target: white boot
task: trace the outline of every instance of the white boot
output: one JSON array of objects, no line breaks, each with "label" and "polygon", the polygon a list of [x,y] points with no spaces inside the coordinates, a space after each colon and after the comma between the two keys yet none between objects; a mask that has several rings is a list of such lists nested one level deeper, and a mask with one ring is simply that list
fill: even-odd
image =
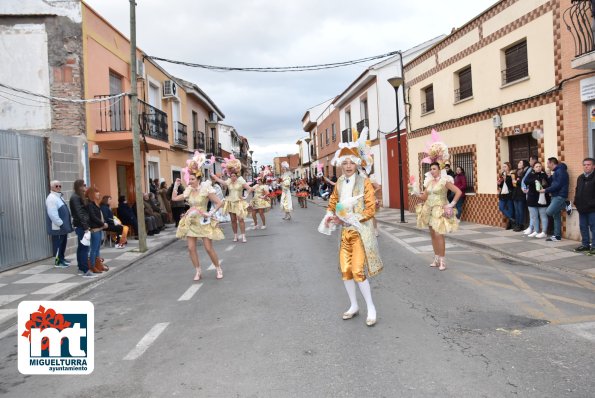
[{"label": "white boot", "polygon": [[376,321],[376,310],[372,298],[371,292],[371,288],[368,279],[362,282],[358,282],[359,287],[362,294],[366,302],[367,308],[367,318],[366,323],[369,327],[375,325]]},{"label": "white boot", "polygon": [[356,288],[354,280],[345,280],[344,283],[347,292],[350,300],[350,307],[347,312],[342,315],[344,320],[350,319],[357,315],[359,311],[356,295]]}]

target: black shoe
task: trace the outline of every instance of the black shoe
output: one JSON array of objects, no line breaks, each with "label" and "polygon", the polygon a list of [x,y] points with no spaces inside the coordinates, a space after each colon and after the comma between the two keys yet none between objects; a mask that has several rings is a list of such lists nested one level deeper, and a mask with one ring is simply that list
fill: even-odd
[{"label": "black shoe", "polygon": [[149,231],[147,235],[149,236],[153,236],[155,233],[152,231],[150,231],[150,233]]},{"label": "black shoe", "polygon": [[521,225],[517,225],[513,228],[513,232],[519,232],[524,231],[524,227]]},{"label": "black shoe", "polygon": [[508,221],[507,225],[505,229],[508,230],[512,229],[513,228],[513,224],[511,220],[508,220]]},{"label": "black shoe", "polygon": [[591,248],[587,246],[582,245],[574,249],[575,252],[587,252],[591,250]]}]

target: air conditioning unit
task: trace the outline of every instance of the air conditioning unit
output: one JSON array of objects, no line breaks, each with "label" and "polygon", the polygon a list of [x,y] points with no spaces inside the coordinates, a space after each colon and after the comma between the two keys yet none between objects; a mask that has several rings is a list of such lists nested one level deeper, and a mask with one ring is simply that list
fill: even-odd
[{"label": "air conditioning unit", "polygon": [[138,59],[137,58],[136,64],[137,62],[137,69],[136,67],[137,73],[137,78],[140,79],[145,79],[145,66],[142,60]]},{"label": "air conditioning unit", "polygon": [[209,115],[209,122],[213,123],[217,123],[218,122],[218,118],[215,112],[210,112]]},{"label": "air conditioning unit", "polygon": [[179,98],[178,95],[178,89],[177,85],[174,81],[170,80],[166,80],[163,84],[163,98]]}]

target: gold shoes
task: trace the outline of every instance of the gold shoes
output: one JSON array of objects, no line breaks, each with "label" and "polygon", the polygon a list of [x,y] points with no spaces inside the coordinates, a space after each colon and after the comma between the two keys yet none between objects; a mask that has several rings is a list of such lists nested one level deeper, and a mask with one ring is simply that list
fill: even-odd
[{"label": "gold shoes", "polygon": [[352,313],[347,312],[343,313],[342,318],[344,320],[348,320],[353,318],[359,314],[359,310]]}]

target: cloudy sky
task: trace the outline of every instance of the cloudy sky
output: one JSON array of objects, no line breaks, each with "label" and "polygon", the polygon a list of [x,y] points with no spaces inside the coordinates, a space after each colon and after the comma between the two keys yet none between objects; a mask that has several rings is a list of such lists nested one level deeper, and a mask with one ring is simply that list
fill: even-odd
[{"label": "cloudy sky", "polygon": [[[137,0],[137,43],[147,54],[165,58],[212,65],[250,67],[304,65],[343,61],[407,49],[462,25],[494,4],[496,0],[427,0],[423,1],[399,0],[306,0],[290,1],[268,0]],[[255,160],[270,163],[273,157],[297,152],[296,140],[305,135],[301,128],[301,118],[307,109],[341,93],[368,65],[363,64],[324,71],[292,73],[216,72],[161,63],[173,75],[198,83],[226,115],[224,123],[234,125],[240,134],[248,137]],[[85,0],[124,34],[129,35],[129,2],[125,0]]]}]

